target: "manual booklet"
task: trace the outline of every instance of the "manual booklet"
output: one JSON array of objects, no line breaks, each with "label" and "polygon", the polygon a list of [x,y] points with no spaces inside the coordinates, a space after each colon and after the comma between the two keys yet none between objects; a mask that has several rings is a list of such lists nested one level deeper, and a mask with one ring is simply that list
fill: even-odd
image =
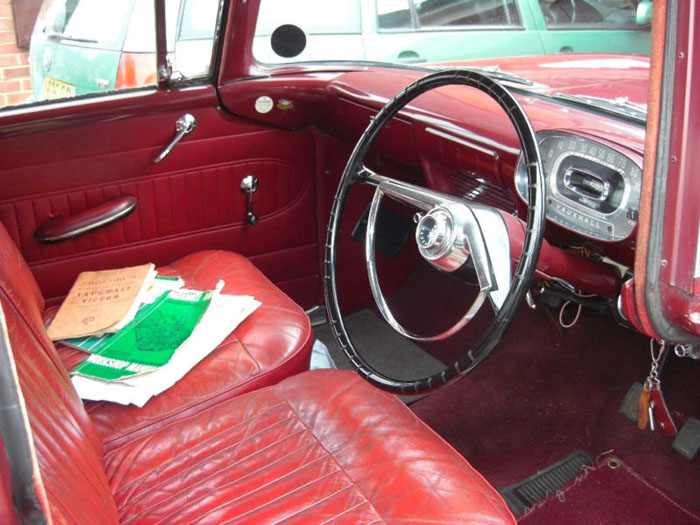
[{"label": "manual booklet", "polygon": [[191,334],[206,311],[212,296],[212,291],[203,292],[194,290],[172,290],[165,293],[152,303],[140,309],[133,320],[117,333],[102,341],[89,357],[75,368],[71,373],[108,381],[118,380],[123,378],[153,371],[167,363],[177,349]]},{"label": "manual booklet", "polygon": [[[178,290],[184,286],[184,282],[180,276],[167,276],[157,275],[141,298],[141,304],[137,306],[140,310],[158,299],[164,293],[171,290]],[[104,334],[86,336],[77,338],[63,339],[60,342],[66,345],[88,353],[92,353],[97,351],[103,347],[115,333],[102,333]]]},{"label": "manual booklet", "polygon": [[135,316],[141,302],[141,298],[157,274],[152,263],[139,266],[110,270],[82,272],[77,279],[47,330],[49,337],[53,340],[65,339],[105,333],[116,332],[131,321]]}]

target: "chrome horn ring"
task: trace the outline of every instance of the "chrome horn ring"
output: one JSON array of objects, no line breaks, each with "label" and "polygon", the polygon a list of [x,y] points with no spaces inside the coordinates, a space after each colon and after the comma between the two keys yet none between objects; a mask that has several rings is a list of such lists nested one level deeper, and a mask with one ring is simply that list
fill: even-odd
[{"label": "chrome horn ring", "polygon": [[[446,339],[462,329],[477,313],[491,292],[498,289],[497,281],[480,224],[470,207],[450,196],[372,174],[373,179],[378,182],[368,215],[367,234],[365,238],[365,257],[371,291],[380,312],[389,325],[400,334],[413,340],[428,342]],[[448,273],[459,271],[471,257],[479,283],[479,293],[466,312],[453,326],[442,332],[432,336],[423,336],[412,333],[400,324],[393,314],[381,290],[377,272],[374,247],[375,241],[375,226],[382,198],[385,194],[417,207],[426,213],[420,218],[416,230],[416,241],[422,257],[436,268]],[[501,235],[507,236],[507,231],[500,216],[494,212],[495,220],[501,223]],[[510,277],[510,264],[505,265],[508,281]],[[504,257],[509,258],[509,249]]]}]

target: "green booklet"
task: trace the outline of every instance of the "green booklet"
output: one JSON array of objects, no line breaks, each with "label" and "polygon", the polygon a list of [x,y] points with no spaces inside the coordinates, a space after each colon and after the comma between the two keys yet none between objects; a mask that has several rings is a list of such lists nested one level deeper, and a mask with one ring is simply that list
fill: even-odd
[{"label": "green booklet", "polygon": [[134,319],[117,333],[102,341],[90,356],[75,368],[71,373],[104,380],[111,381],[153,371],[167,363],[177,348],[189,337],[208,307],[212,296],[212,291],[176,290],[161,295],[156,301],[141,308]]},{"label": "green booklet", "polygon": [[[178,276],[167,276],[157,275],[144,295],[143,300],[138,309],[142,310],[157,300],[160,296],[169,291],[180,289],[184,285],[184,281]],[[110,339],[114,337],[115,333],[104,333],[104,334],[65,339],[59,341],[64,344],[85,352],[92,353],[97,352],[107,344]],[[134,318],[139,315],[138,311]]]}]

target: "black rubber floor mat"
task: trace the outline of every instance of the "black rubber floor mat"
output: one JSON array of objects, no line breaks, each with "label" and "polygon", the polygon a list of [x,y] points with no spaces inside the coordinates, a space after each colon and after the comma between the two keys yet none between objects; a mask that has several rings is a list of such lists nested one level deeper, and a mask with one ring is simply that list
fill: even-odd
[{"label": "black rubber floor mat", "polygon": [[515,515],[520,514],[563,487],[579,475],[582,466],[590,466],[594,461],[583,452],[579,450],[565,458],[531,476],[519,482],[504,488],[499,491]]}]

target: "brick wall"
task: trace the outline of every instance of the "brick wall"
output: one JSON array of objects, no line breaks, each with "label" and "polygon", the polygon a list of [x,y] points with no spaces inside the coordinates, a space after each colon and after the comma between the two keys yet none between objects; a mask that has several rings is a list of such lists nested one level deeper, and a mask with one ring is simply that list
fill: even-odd
[{"label": "brick wall", "polygon": [[15,33],[11,0],[0,0],[0,107],[26,101],[31,94],[31,86],[28,62],[28,51],[17,48]]}]

